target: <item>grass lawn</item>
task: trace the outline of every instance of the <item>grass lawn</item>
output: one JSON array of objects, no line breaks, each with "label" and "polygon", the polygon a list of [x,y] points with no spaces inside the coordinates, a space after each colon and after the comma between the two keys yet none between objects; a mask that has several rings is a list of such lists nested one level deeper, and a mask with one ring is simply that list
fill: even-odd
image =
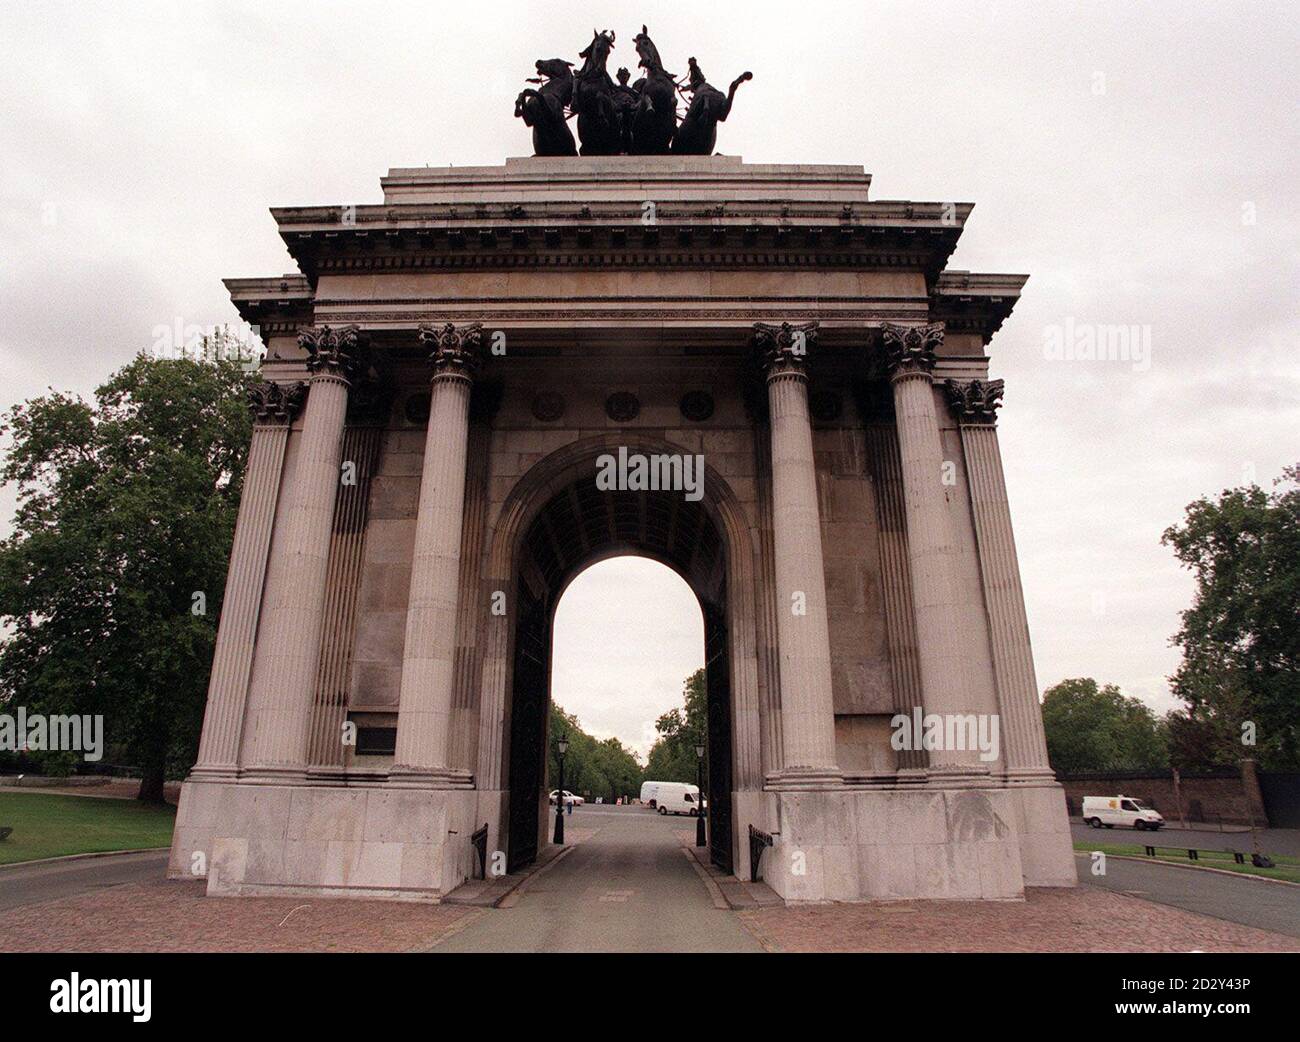
[{"label": "grass lawn", "polygon": [[0,843],[0,864],[82,853],[124,850],[166,846],[170,844],[176,808],[172,806],[145,806],[133,800],[85,797],[27,792],[6,792],[0,789],[0,827],[13,826],[13,833]]},{"label": "grass lawn", "polygon": [[1277,867],[1270,869],[1254,867],[1249,861],[1251,850],[1242,849],[1247,859],[1245,864],[1235,864],[1232,853],[1225,851],[1209,851],[1198,848],[1199,861],[1192,861],[1186,855],[1186,847],[1162,848],[1162,844],[1156,843],[1157,854],[1156,858],[1146,858],[1144,845],[1108,844],[1092,844],[1077,840],[1074,844],[1075,851],[1083,852],[1102,851],[1106,854],[1169,862],[1194,867],[1206,867],[1300,883],[1300,858],[1275,855],[1268,855]]}]

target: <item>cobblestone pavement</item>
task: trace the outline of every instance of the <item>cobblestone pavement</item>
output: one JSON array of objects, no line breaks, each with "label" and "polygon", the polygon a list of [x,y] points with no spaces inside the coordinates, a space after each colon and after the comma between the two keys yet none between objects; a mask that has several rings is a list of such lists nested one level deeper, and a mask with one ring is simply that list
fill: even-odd
[{"label": "cobblestone pavement", "polygon": [[428,946],[482,914],[482,910],[460,906],[350,900],[269,898],[207,898],[203,881],[160,881],[132,884],[0,912],[0,952],[66,951],[87,952],[256,952],[399,952]]},{"label": "cobblestone pavement", "polygon": [[1300,940],[1164,906],[1132,897],[1084,886],[1073,889],[1028,889],[1024,902],[902,902],[895,904],[859,904],[768,909],[737,913],[768,950],[798,952],[1190,952],[1300,952]]}]

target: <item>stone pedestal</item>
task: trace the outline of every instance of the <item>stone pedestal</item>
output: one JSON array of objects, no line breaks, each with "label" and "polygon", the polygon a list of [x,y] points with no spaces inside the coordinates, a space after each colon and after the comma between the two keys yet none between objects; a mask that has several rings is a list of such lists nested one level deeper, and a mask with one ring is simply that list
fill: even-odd
[{"label": "stone pedestal", "polygon": [[1022,868],[1015,795],[1003,788],[977,787],[936,790],[923,786],[913,790],[778,793],[777,836],[763,859],[764,880],[789,903],[843,901],[933,899],[1017,899],[1023,897]]},{"label": "stone pedestal", "polygon": [[469,878],[475,866],[470,836],[474,829],[474,793],[443,790],[411,790],[382,787],[251,786],[215,783],[185,785],[168,876],[189,877],[194,851],[205,851],[209,896],[289,895],[365,897],[434,902]]}]

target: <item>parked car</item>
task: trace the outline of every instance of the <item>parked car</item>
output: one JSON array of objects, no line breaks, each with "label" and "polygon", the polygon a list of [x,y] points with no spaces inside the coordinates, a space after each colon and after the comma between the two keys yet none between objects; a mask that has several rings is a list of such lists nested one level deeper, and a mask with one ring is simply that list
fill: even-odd
[{"label": "parked car", "polygon": [[1144,806],[1138,799],[1120,795],[1105,797],[1086,796],[1083,801],[1082,814],[1084,821],[1094,828],[1113,828],[1116,824],[1139,830],[1157,830],[1165,824],[1163,817],[1155,810]]},{"label": "parked car", "polygon": [[701,800],[698,788],[693,784],[669,782],[660,782],[654,798],[656,809],[661,815],[674,814],[688,814],[695,817],[700,811]]},{"label": "parked car", "polygon": [[[564,794],[565,806],[582,806],[585,802],[584,798],[565,789]],[[557,794],[558,790],[552,790],[549,795],[549,803],[553,805],[557,802]]]}]

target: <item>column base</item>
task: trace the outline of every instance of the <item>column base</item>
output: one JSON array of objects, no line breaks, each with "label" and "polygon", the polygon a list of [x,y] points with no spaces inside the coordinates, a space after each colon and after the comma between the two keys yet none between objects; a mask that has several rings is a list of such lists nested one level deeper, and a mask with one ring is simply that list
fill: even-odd
[{"label": "column base", "polygon": [[813,791],[838,789],[844,786],[844,775],[837,766],[805,767],[784,767],[765,776],[765,788],[776,791]]},{"label": "column base", "polygon": [[305,765],[253,765],[240,769],[238,777],[242,782],[265,785],[301,785],[307,780],[307,769]]},{"label": "column base", "polygon": [[988,764],[972,763],[930,764],[926,771],[928,785],[943,789],[988,787],[992,784],[996,784],[991,777],[991,770]]},{"label": "column base", "polygon": [[473,776],[463,769],[443,767],[429,767],[405,765],[395,765],[388,770],[387,780],[390,787],[430,789],[471,789],[475,786]]},{"label": "column base", "polygon": [[240,775],[240,768],[238,764],[233,763],[229,764],[196,764],[189,773],[186,780],[198,782],[232,782],[237,780]]}]

